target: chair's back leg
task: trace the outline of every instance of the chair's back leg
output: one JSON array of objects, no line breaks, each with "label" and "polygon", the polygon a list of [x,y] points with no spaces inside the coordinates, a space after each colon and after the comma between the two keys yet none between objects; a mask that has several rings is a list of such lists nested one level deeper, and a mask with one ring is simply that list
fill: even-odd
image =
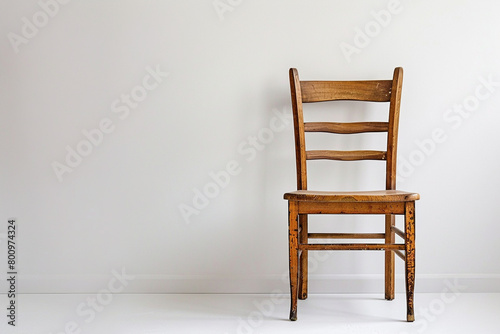
[{"label": "chair's back leg", "polygon": [[406,286],[407,308],[407,321],[411,322],[414,321],[414,292],[415,270],[415,202],[407,202],[405,206],[405,256]]},{"label": "chair's back leg", "polygon": [[[302,250],[300,254],[299,263],[300,261],[299,270],[299,287],[298,298],[302,300],[307,299],[308,285],[308,250]],[[299,217],[299,225],[300,229],[299,236],[300,243],[304,244],[308,242],[308,214],[300,214]]]},{"label": "chair's back leg", "polygon": [[297,314],[298,280],[298,207],[297,202],[289,201],[289,264],[290,284],[291,302],[290,315],[289,319],[294,321],[297,320]]},{"label": "chair's back leg", "polygon": [[[386,250],[385,253],[385,299],[389,300],[393,300],[395,296],[395,254],[390,250]],[[385,215],[385,243],[390,244],[395,242],[395,234],[391,228],[395,223],[395,215]]]}]

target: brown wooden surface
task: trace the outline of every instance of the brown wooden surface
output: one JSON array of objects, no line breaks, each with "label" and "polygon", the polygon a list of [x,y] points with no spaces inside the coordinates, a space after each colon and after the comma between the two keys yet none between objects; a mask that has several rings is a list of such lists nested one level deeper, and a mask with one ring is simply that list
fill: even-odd
[{"label": "brown wooden surface", "polygon": [[[308,250],[385,250],[385,297],[390,300],[394,298],[394,261],[395,255],[405,260],[407,303],[407,321],[414,321],[413,302],[415,271],[415,258],[414,217],[415,201],[420,198],[419,194],[396,190],[397,144],[399,116],[403,72],[402,68],[395,68],[392,80],[352,81],[300,81],[297,69],[293,68],[289,70],[293,115],[297,178],[297,191],[287,193],[283,196],[289,203],[289,260],[291,301],[290,320],[297,320],[297,299],[307,299],[308,278],[307,262]],[[307,160],[317,160],[326,159],[346,161],[361,160],[383,160],[386,164],[386,189],[377,191],[333,192],[307,190]],[[349,123],[327,122],[314,122],[304,123],[303,103],[329,101],[332,100],[351,100],[381,102],[389,102],[388,122],[363,122]],[[349,134],[369,132],[387,132],[387,151],[342,151],[320,150],[306,151],[305,132],[321,132],[339,134]],[[382,214],[385,219],[385,233],[308,233],[308,214]],[[309,238],[342,239],[384,239],[384,244],[308,244]],[[405,232],[395,228],[395,215],[405,215]],[[404,244],[395,244],[395,235],[403,237]]]},{"label": "brown wooden surface", "polygon": [[308,122],[304,124],[305,132],[321,132],[341,134],[352,134],[370,132],[387,132],[389,128],[389,122],[357,122],[349,123],[327,122]]},{"label": "brown wooden surface", "polygon": [[345,151],[323,150],[310,150],[306,152],[306,160],[315,160],[324,159],[345,161],[366,160],[386,160],[386,152],[384,151],[363,150],[351,151]]},{"label": "brown wooden surface", "polygon": [[297,179],[297,189],[307,189],[307,170],[306,165],[305,142],[305,138],[303,114],[301,87],[297,69],[291,68],[289,72],[292,100],[295,144]]},{"label": "brown wooden surface", "polygon": [[402,68],[396,68],[393,75],[392,90],[391,98],[389,108],[389,129],[387,139],[387,152],[386,175],[386,190],[392,190],[396,189],[396,179],[397,157],[397,147],[399,123],[400,107],[402,86],[403,70]]},{"label": "brown wooden surface", "polygon": [[298,221],[297,202],[289,202],[289,271],[290,283],[291,303],[289,319],[293,321],[297,320],[297,316],[298,278]]},{"label": "brown wooden surface", "polygon": [[415,202],[407,202],[405,212],[405,234],[406,238],[405,245],[405,274],[407,305],[407,321],[411,322],[415,320],[414,313],[414,295],[415,273]]},{"label": "brown wooden surface", "polygon": [[[398,138],[400,107],[402,90],[403,68],[394,68],[389,109],[388,125],[386,167],[386,190],[392,190],[396,189],[397,146]],[[390,300],[394,299],[395,293],[395,263],[394,252],[386,251],[385,258],[385,295],[386,299]],[[386,243],[393,243],[395,239],[395,234],[392,228],[395,224],[394,216],[386,216],[385,220],[386,238]]]},{"label": "brown wooden surface", "polygon": [[[308,250],[302,250],[299,257],[299,277],[298,298],[302,300],[307,299],[308,281]],[[300,226],[299,235],[299,243],[307,243],[308,237],[308,215],[302,214],[299,217],[299,228]]]},{"label": "brown wooden surface", "polygon": [[284,194],[284,199],[288,200],[303,201],[326,202],[399,202],[414,201],[419,199],[419,194],[396,190],[365,191],[347,192],[314,191],[308,190],[296,190],[298,191],[289,192]]},{"label": "brown wooden surface", "polygon": [[299,249],[304,250],[383,250],[387,249],[392,250],[405,250],[405,244],[367,244],[353,243],[351,244],[315,244],[299,245]]},{"label": "brown wooden surface", "polygon": [[303,201],[298,201],[299,211],[302,214],[404,214],[404,202],[325,202]]},{"label": "brown wooden surface", "polygon": [[400,252],[402,251],[397,250],[393,250],[392,252],[404,261],[405,259],[405,257],[404,253]]},{"label": "brown wooden surface", "polygon": [[[308,236],[309,239],[383,239],[385,238],[385,234],[383,233],[309,233]],[[302,241],[301,239],[301,243],[304,243],[308,241]]]},{"label": "brown wooden surface", "polygon": [[[395,261],[394,252],[386,249],[385,254],[385,259],[384,263],[385,269],[385,300],[393,300],[395,297]],[[385,243],[390,244],[395,243],[395,234],[392,228],[395,224],[395,215],[385,215]]]},{"label": "brown wooden surface", "polygon": [[380,102],[388,102],[391,96],[392,80],[381,80],[377,81],[300,81],[302,93],[302,102],[316,102],[338,100],[354,100]]},{"label": "brown wooden surface", "polygon": [[405,233],[398,228],[394,226],[391,226],[391,231],[398,235],[400,237],[404,239],[406,238]]}]

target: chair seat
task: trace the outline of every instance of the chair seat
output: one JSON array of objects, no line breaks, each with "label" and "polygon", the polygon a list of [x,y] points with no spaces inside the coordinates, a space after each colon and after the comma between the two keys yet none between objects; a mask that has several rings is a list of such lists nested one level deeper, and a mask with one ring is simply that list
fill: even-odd
[{"label": "chair seat", "polygon": [[419,200],[420,196],[418,193],[412,193],[403,191],[395,190],[365,191],[343,192],[315,191],[305,190],[300,190],[296,191],[290,192],[284,194],[284,200],[303,201],[326,202],[405,202]]}]

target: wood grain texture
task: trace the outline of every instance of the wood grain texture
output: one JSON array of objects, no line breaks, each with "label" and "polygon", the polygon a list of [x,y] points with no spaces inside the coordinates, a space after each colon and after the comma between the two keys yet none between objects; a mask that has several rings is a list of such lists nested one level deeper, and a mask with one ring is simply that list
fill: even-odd
[{"label": "wood grain texture", "polygon": [[403,238],[404,241],[406,237],[404,232],[402,231],[398,228],[394,226],[391,226],[391,231],[399,236],[399,237]]},{"label": "wood grain texture", "polygon": [[297,179],[297,189],[307,189],[307,172],[305,148],[305,138],[302,101],[303,101],[300,82],[297,69],[291,68],[289,71],[289,76],[291,91],[291,97],[293,116],[294,129],[295,147]]},{"label": "wood grain texture", "polygon": [[297,202],[290,201],[289,204],[289,271],[290,283],[291,303],[289,319],[293,321],[297,320],[297,308],[298,286],[298,255],[298,217]]},{"label": "wood grain texture", "polygon": [[[415,262],[414,217],[415,201],[420,198],[419,194],[396,190],[397,143],[403,73],[403,69],[399,67],[394,70],[392,80],[352,81],[300,81],[298,71],[292,67],[289,72],[294,128],[297,181],[297,190],[284,195],[289,205],[289,260],[291,301],[290,320],[297,320],[297,299],[307,299],[308,271],[308,250],[385,250],[385,297],[390,300],[394,298],[394,263],[395,255],[405,261],[407,301],[407,321],[414,321],[413,301],[415,273]],[[385,177],[386,181],[386,190],[363,192],[331,192],[307,190],[307,160],[319,160],[322,159],[346,161],[365,160],[380,160],[386,163]],[[327,122],[312,122],[304,123],[303,103],[331,101],[346,100],[381,102],[389,102],[387,122],[361,122],[349,123]],[[385,233],[308,233],[308,214],[379,214],[385,217]],[[352,134],[368,132],[387,132],[387,151],[372,151],[368,150],[350,151],[316,150],[306,151],[305,132],[320,132],[336,134]],[[384,243],[309,244],[308,239],[383,239]],[[395,215],[405,215],[405,232],[395,228]],[[404,243],[395,244],[396,235],[403,238]]]},{"label": "wood grain texture", "polygon": [[[395,297],[395,255],[393,251],[386,250],[385,255],[384,267],[385,281],[385,300],[393,300]],[[390,244],[395,243],[395,234],[392,228],[395,224],[395,215],[385,215],[385,243]]]},{"label": "wood grain texture", "polygon": [[[308,289],[308,250],[304,250],[300,253],[299,260],[299,277],[298,298],[302,300],[307,299]],[[299,243],[307,243],[308,239],[308,216],[305,214],[301,214],[299,217]]]},{"label": "wood grain texture", "polygon": [[407,321],[412,323],[415,319],[414,314],[414,295],[415,273],[415,202],[407,202],[405,210],[405,234],[406,238],[405,247],[405,259],[406,287],[407,309]]},{"label": "wood grain texture", "polygon": [[386,160],[386,152],[384,151],[363,150],[351,151],[345,151],[323,150],[310,150],[306,152],[306,160],[317,160],[321,159],[334,160],[346,161],[367,160]]},{"label": "wood grain texture", "polygon": [[[309,233],[308,236],[309,239],[383,239],[385,238],[385,234],[383,233]],[[301,243],[305,243],[303,242],[301,241]]]},{"label": "wood grain texture", "polygon": [[[403,70],[400,66],[393,70],[393,76],[389,109],[388,125],[386,167],[386,190],[392,190],[396,189],[397,146],[398,136],[399,122],[400,106],[402,90]],[[394,252],[386,251],[385,258],[385,296],[388,301],[394,299],[395,293],[395,261]],[[394,216],[390,217],[386,216],[385,226],[386,230],[386,243],[393,243],[395,239],[395,235],[392,227],[395,223]]]},{"label": "wood grain texture", "polygon": [[399,121],[401,97],[402,89],[403,69],[399,67],[395,69],[393,74],[392,91],[389,109],[389,129],[387,139],[387,158],[386,171],[386,189],[391,190],[396,189],[396,179],[397,157],[397,147],[398,137]]},{"label": "wood grain texture", "polygon": [[404,214],[404,202],[325,202],[303,201],[298,201],[299,211],[302,214]]},{"label": "wood grain texture", "polygon": [[284,194],[284,199],[298,201],[323,202],[401,202],[414,201],[419,199],[419,195],[420,194],[396,190],[363,191],[349,192],[312,191],[310,190],[296,190],[298,191],[289,192]]},{"label": "wood grain texture", "polygon": [[392,80],[378,80],[376,81],[300,81],[302,93],[302,98],[303,102],[317,102],[339,100],[352,100],[378,102],[386,102],[390,101],[392,85]]},{"label": "wood grain texture", "polygon": [[305,132],[321,132],[341,134],[353,134],[371,132],[387,132],[389,128],[389,122],[353,122],[349,123],[327,122],[304,122],[304,128]]},{"label": "wood grain texture", "polygon": [[299,249],[304,250],[387,250],[385,249],[394,250],[404,250],[406,245],[402,244],[365,244],[353,243],[351,244],[315,244],[299,245]]},{"label": "wood grain texture", "polygon": [[404,253],[400,252],[402,251],[397,250],[393,250],[392,252],[404,261],[405,259],[405,257]]}]

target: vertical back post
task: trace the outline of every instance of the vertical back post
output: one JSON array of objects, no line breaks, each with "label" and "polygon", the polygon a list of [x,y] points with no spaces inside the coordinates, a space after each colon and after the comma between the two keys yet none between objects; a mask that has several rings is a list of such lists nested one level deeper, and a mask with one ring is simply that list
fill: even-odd
[{"label": "vertical back post", "polygon": [[[402,87],[403,69],[400,67],[394,69],[389,112],[389,126],[387,138],[387,150],[386,173],[386,190],[392,190],[396,189],[397,148],[399,120],[400,104]],[[394,253],[389,250],[385,250],[385,297],[388,301],[394,299],[395,289],[395,262]],[[395,241],[395,234],[391,227],[395,225],[395,215],[385,215],[385,244],[393,244]]]},{"label": "vertical back post", "polygon": [[297,69],[291,68],[289,72],[290,78],[291,96],[293,113],[296,159],[297,183],[297,190],[307,190],[307,178],[305,146],[305,138],[303,114],[301,87]]},{"label": "vertical back post", "polygon": [[392,190],[396,189],[396,179],[397,157],[397,147],[398,135],[399,119],[401,95],[402,88],[403,70],[401,67],[397,67],[394,71],[390,102],[389,117],[389,126],[387,140],[387,154],[386,177],[386,190]]}]

